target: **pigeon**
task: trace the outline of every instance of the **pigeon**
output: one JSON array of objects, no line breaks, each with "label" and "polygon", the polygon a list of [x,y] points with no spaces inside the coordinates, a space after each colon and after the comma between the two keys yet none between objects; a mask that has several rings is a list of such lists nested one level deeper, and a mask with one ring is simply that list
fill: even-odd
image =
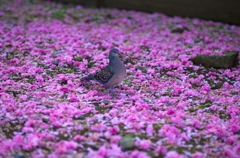
[{"label": "pigeon", "polygon": [[120,54],[118,49],[114,48],[110,50],[109,57],[109,64],[105,67],[103,68],[99,71],[93,74],[89,74],[88,76],[81,79],[82,80],[88,81],[92,80],[104,85],[105,87],[110,88],[110,92],[113,92],[113,87],[123,81],[124,78],[126,74],[126,69],[124,63],[120,60],[119,56]]}]

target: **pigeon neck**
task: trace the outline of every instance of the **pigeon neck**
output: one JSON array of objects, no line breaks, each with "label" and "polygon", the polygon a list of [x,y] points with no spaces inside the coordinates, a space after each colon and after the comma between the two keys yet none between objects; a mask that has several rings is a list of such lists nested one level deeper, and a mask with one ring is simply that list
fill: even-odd
[{"label": "pigeon neck", "polygon": [[109,60],[112,61],[114,60],[115,56],[114,56],[110,54],[109,56]]}]

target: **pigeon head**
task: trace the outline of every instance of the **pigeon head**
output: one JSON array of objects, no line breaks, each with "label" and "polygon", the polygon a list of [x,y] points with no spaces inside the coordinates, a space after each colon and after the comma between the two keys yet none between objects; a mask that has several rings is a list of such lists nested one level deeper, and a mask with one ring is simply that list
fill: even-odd
[{"label": "pigeon head", "polygon": [[111,49],[111,50],[109,54],[109,58],[111,62],[112,59],[113,61],[115,57],[120,55],[119,50],[115,48]]},{"label": "pigeon head", "polygon": [[113,48],[112,50],[111,48],[110,55],[114,55],[115,56],[120,55],[119,50],[115,48]]}]

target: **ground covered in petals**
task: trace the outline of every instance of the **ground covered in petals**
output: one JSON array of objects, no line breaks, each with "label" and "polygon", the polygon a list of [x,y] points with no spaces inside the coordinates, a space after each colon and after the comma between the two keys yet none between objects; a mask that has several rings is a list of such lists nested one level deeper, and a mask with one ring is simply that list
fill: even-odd
[{"label": "ground covered in petals", "polygon": [[[147,158],[152,157],[180,158],[227,157],[236,158],[240,156],[240,105],[240,73],[239,66],[231,69],[222,69],[206,68],[194,65],[189,59],[199,54],[213,55],[222,55],[230,51],[240,51],[240,27],[216,22],[176,17],[171,17],[158,13],[150,13],[112,9],[88,9],[81,6],[57,4],[52,2],[31,0],[27,1],[21,0],[0,0],[0,157],[13,157],[17,158],[36,157],[60,158],[75,157]],[[127,75],[122,83],[115,87],[116,96],[112,96],[102,85],[94,82],[82,82],[80,78],[96,71],[108,64],[107,54],[114,47],[119,49],[127,69]]]}]

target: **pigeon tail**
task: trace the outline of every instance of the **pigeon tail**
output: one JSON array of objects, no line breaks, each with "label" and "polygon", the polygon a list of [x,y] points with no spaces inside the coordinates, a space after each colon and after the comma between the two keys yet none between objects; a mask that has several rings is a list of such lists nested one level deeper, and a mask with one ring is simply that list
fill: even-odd
[{"label": "pigeon tail", "polygon": [[86,77],[81,78],[81,81],[85,81],[96,80],[94,78],[94,74],[91,74]]}]

